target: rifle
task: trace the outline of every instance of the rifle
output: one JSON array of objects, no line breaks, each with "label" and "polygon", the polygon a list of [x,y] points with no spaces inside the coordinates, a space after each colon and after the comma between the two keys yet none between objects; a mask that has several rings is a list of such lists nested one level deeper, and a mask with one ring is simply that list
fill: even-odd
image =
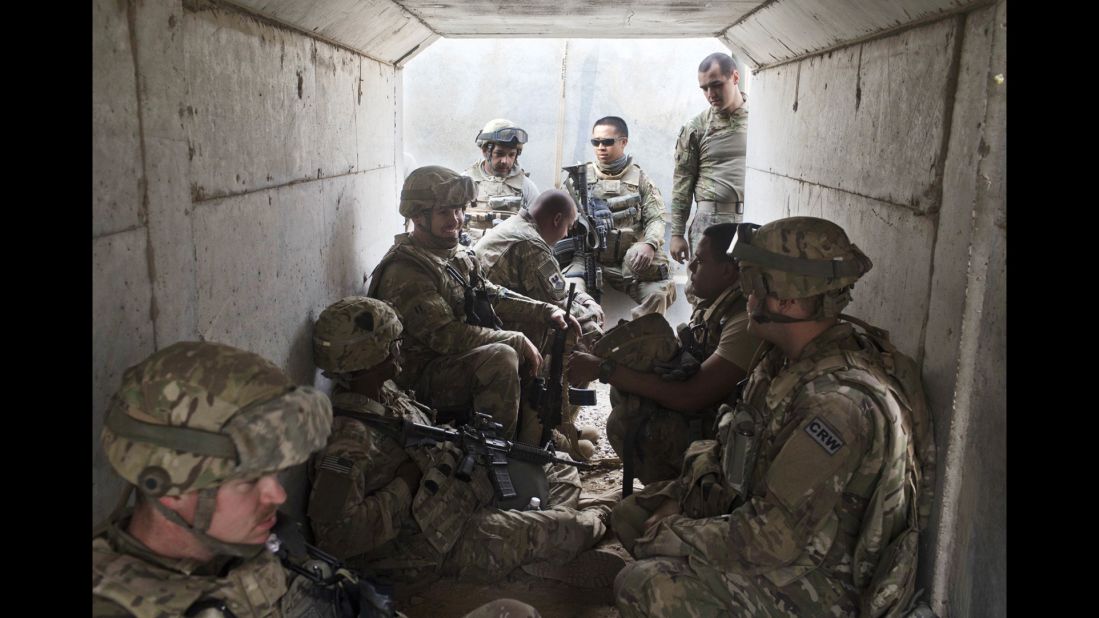
[{"label": "rifle", "polygon": [[563,171],[567,172],[580,200],[576,229],[569,237],[555,244],[554,252],[557,256],[572,251],[574,256],[580,256],[584,265],[584,279],[586,290],[598,303],[601,299],[603,284],[603,273],[597,256],[607,247],[607,235],[613,227],[609,209],[603,201],[605,212],[596,212],[595,205],[589,197],[587,179],[587,164],[562,167]]},{"label": "rifle", "polygon": [[476,465],[484,466],[494,487],[498,504],[519,497],[508,469],[509,460],[541,466],[551,462],[575,466],[581,469],[589,469],[591,465],[557,456],[551,446],[540,448],[506,440],[498,436],[504,427],[485,413],[475,412],[473,423],[460,426],[455,429],[418,424],[404,419],[342,410],[336,410],[363,422],[380,428],[395,436],[405,447],[423,444],[432,444],[445,441],[458,444],[464,455],[453,476],[464,481],[469,481]]},{"label": "rifle", "polygon": [[[550,375],[548,380],[540,377],[535,378],[528,390],[529,401],[537,409],[542,428],[539,444],[548,446],[552,439],[552,431],[562,423],[563,360],[565,344],[568,332],[567,328],[555,331],[551,349]],[[595,390],[574,388],[570,386],[568,390],[569,403],[575,405],[596,405]],[[576,293],[576,282],[570,284],[565,310],[567,322]]]}]

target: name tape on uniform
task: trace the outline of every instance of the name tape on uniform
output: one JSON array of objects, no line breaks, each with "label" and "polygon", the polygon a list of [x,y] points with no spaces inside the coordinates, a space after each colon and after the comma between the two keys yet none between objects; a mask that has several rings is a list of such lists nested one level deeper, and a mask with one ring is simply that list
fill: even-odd
[{"label": "name tape on uniform", "polygon": [[817,416],[806,426],[805,430],[829,455],[833,455],[843,447],[845,443],[839,436],[839,432],[837,431]]}]

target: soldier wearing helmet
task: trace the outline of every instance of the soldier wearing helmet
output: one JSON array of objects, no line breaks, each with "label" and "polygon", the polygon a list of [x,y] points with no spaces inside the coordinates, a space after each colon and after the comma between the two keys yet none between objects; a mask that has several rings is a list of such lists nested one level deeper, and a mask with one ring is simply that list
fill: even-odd
[{"label": "soldier wearing helmet", "polygon": [[304,577],[290,581],[278,558],[265,548],[286,494],[276,475],[279,471],[302,462],[323,445],[330,431],[331,410],[328,398],[310,387],[295,387],[280,369],[254,354],[216,343],[180,342],[159,351],[124,373],[121,386],[110,402],[102,434],[102,446],[114,470],[139,492],[132,512],[115,512],[93,539],[93,615],[188,615],[204,608],[223,609],[219,615],[296,616],[312,610],[327,616],[340,615],[314,597],[291,592],[309,583]]},{"label": "soldier wearing helmet", "polygon": [[[543,362],[538,348],[521,332],[502,329],[500,319],[538,323],[559,328],[573,327],[579,331],[579,324],[554,305],[534,300],[488,281],[472,252],[458,244],[464,212],[476,195],[472,179],[442,167],[430,166],[414,170],[406,179],[401,192],[400,213],[413,222],[413,232],[400,235],[372,273],[367,296],[390,302],[404,319],[405,331],[404,370],[395,377],[395,383],[403,389],[414,389],[418,399],[443,413],[442,421],[452,418],[467,419],[471,407],[488,414],[504,426],[505,438],[515,436],[520,398],[520,365],[535,375]],[[524,442],[539,434],[535,419],[524,419]]]},{"label": "soldier wearing helmet", "polygon": [[477,190],[477,196],[467,213],[466,228],[470,242],[476,242],[483,233],[531,204],[538,194],[538,189],[518,164],[518,159],[528,138],[527,132],[508,119],[499,118],[489,121],[478,133],[474,141],[481,150],[482,158],[463,173],[473,179]]},{"label": "soldier wearing helmet", "polygon": [[591,579],[597,566],[606,586],[624,563],[603,554],[579,556],[603,536],[610,504],[591,500],[580,510],[580,477],[574,467],[559,464],[544,466],[550,504],[544,511],[503,511],[492,506],[493,490],[485,468],[477,466],[468,482],[456,478],[461,449],[449,443],[405,445],[370,421],[371,415],[395,417],[422,424],[432,424],[433,411],[414,400],[391,381],[400,372],[402,325],[394,309],[383,301],[364,297],[347,297],[325,309],[316,322],[313,341],[315,363],[336,383],[333,403],[335,418],[329,444],[312,460],[313,486],[308,512],[319,547],[341,559],[396,580],[417,579],[426,571],[480,582],[499,579],[518,566],[546,560],[584,571]]},{"label": "soldier wearing helmet", "polygon": [[739,261],[751,319],[749,330],[765,340],[736,407],[722,406],[715,440],[694,442],[687,452],[679,479],[650,485],[615,508],[613,525],[624,545],[638,558],[616,580],[616,602],[622,615],[898,615],[912,597],[919,521],[917,505],[927,450],[922,386],[915,363],[893,348],[885,333],[839,312],[851,299],[851,287],[871,268],[871,262],[836,224],[819,218],[793,217],[761,226],[741,224],[730,255]]}]

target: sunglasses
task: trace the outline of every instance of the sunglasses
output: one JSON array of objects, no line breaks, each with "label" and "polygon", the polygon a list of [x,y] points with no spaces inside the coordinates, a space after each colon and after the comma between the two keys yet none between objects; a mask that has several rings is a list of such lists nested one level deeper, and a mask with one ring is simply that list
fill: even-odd
[{"label": "sunglasses", "polygon": [[610,147],[614,145],[616,141],[625,138],[620,136],[621,137],[608,138],[600,139],[596,138],[592,138],[590,142],[592,146],[601,146]]}]

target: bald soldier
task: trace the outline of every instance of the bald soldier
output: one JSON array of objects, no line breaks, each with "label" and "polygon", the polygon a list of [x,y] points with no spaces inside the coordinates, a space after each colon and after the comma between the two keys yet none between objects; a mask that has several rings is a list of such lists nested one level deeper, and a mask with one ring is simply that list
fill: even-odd
[{"label": "bald soldier", "polygon": [[885,332],[839,313],[851,301],[851,289],[872,264],[838,225],[819,218],[793,217],[763,225],[741,224],[731,256],[739,261],[744,290],[748,293],[749,331],[767,342],[736,407],[722,406],[716,439],[692,443],[677,481],[649,485],[614,509],[614,530],[636,558],[615,580],[616,602],[622,616],[898,616],[913,594],[918,530],[923,524],[933,460],[933,436],[917,364],[891,346]]},{"label": "bald soldier", "polygon": [[476,196],[473,180],[443,167],[431,166],[415,169],[404,181],[399,206],[400,214],[413,221],[413,232],[396,235],[395,242],[372,273],[368,295],[394,304],[406,326],[406,370],[396,378],[399,387],[414,390],[418,399],[441,412],[441,422],[451,418],[467,423],[473,408],[503,425],[505,439],[515,437],[520,399],[520,361],[527,372],[535,376],[543,363],[540,350],[523,332],[502,329],[500,319],[544,324],[548,327],[566,328],[569,324],[579,332],[579,324],[554,305],[532,299],[488,281],[473,254],[458,243],[464,213]]}]

